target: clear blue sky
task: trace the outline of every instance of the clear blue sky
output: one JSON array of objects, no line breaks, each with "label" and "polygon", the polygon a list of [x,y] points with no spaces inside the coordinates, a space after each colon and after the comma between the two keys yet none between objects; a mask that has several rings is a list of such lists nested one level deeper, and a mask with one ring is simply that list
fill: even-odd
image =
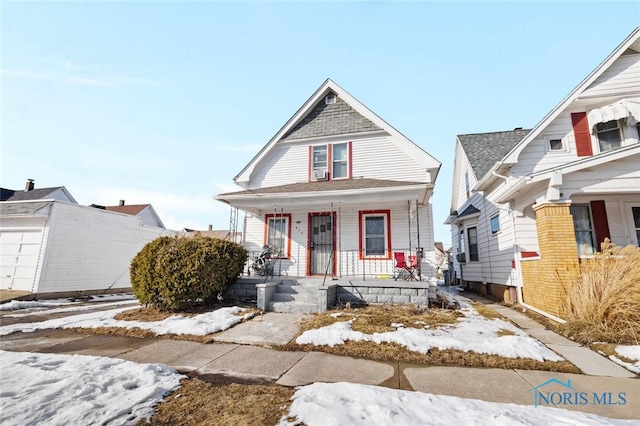
[{"label": "clear blue sky", "polygon": [[496,131],[533,126],[614,49],[640,22],[640,2],[233,2],[5,2],[1,4],[2,49],[1,186],[14,189],[23,188],[26,178],[35,178],[37,187],[66,186],[81,204],[152,203],[169,228],[228,228],[229,208],[211,198],[215,194],[236,189],[231,180],[326,78],[330,78],[443,163],[433,199],[436,239],[450,244],[449,228],[442,224],[449,211],[456,134]]}]

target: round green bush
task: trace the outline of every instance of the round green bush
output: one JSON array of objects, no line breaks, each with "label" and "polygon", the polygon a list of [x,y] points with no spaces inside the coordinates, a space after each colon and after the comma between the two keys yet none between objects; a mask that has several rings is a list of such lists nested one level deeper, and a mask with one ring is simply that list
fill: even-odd
[{"label": "round green bush", "polygon": [[247,251],[239,244],[215,238],[196,236],[194,237],[160,237],[148,243],[133,259],[130,266],[130,279],[134,294],[141,304],[146,306],[150,305],[163,310],[180,310],[193,307],[199,304],[210,304],[214,302],[218,294],[223,292],[242,272],[247,259]]}]

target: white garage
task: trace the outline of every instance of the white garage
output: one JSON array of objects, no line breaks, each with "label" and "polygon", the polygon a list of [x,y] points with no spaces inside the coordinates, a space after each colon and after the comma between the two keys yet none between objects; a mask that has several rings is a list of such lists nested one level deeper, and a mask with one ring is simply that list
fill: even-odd
[{"label": "white garage", "polygon": [[59,201],[39,201],[0,202],[0,289],[25,291],[41,296],[52,294],[86,294],[108,291],[130,290],[129,265],[133,257],[148,242],[162,235],[176,235],[175,231],[144,225],[140,217]]}]

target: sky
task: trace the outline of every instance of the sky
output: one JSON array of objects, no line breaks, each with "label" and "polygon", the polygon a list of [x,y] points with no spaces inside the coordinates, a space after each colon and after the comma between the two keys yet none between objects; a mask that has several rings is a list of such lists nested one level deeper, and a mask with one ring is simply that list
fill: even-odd
[{"label": "sky", "polygon": [[640,2],[246,2],[180,1],[26,2],[6,1],[0,2],[1,44],[0,187],[22,190],[27,179],[34,179],[36,188],[65,186],[80,204],[152,204],[169,229],[229,229],[229,206],[212,199],[217,194],[241,189],[232,180],[328,77],[442,163],[433,198],[435,239],[450,244],[450,230],[443,223],[449,212],[456,135],[532,127],[601,62],[640,22]]}]

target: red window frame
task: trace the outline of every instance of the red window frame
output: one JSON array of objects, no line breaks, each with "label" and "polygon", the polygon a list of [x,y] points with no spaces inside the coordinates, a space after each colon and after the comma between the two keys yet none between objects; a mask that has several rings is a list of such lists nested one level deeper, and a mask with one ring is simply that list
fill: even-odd
[{"label": "red window frame", "polygon": [[[359,260],[376,259],[391,259],[392,255],[391,246],[392,248],[391,237],[391,218],[390,209],[384,210],[367,210],[359,211]],[[366,236],[364,230],[365,216],[380,216],[382,215],[386,216],[386,247],[386,255],[382,256],[365,256],[365,250],[366,248],[364,242]]]},{"label": "red window frame", "polygon": [[[323,144],[313,145],[309,145],[308,174],[308,182],[315,182],[319,180],[313,179],[313,155],[314,147],[321,146],[325,146],[327,150],[327,180],[339,180],[352,179],[353,175],[352,168],[353,159],[352,148],[352,141],[340,142]],[[345,143],[347,146],[347,176],[345,177],[333,178],[333,149],[334,145],[340,145]]]},{"label": "red window frame", "polygon": [[289,213],[284,213],[282,214],[265,214],[264,225],[264,236],[263,240],[265,245],[267,245],[269,241],[269,223],[270,219],[278,219],[282,218],[287,220],[286,233],[286,243],[282,245],[286,246],[286,252],[281,254],[280,258],[285,259],[291,259],[291,239],[292,215]]}]

